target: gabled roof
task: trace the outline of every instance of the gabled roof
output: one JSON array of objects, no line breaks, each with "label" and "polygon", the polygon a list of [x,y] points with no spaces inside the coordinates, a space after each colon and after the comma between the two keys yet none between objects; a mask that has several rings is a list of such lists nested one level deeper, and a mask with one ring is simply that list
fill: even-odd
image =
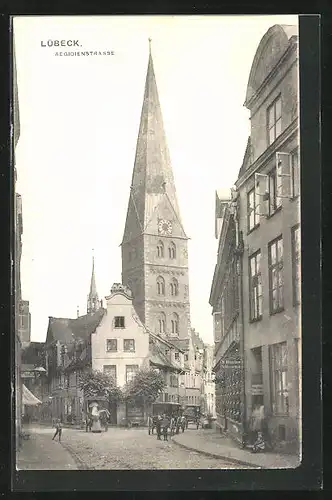
[{"label": "gabled roof", "polygon": [[200,337],[198,332],[195,331],[195,329],[191,329],[191,334],[193,342],[195,348],[202,349],[204,349],[204,343]]},{"label": "gabled roof", "polygon": [[168,357],[164,352],[161,341],[159,343],[159,339],[150,335],[149,352],[149,360],[151,364],[162,367],[172,369],[177,371],[181,371],[181,367],[171,362],[171,361]]},{"label": "gabled roof", "polygon": [[171,343],[177,348],[180,350],[185,351],[189,349],[189,339],[188,337],[186,338],[172,339]]},{"label": "gabled roof", "polygon": [[292,42],[298,35],[298,27],[290,25],[274,25],[265,33],[260,42],[253,60],[248,82],[245,102],[245,106],[250,109],[250,104],[257,92],[272,73],[292,43]]},{"label": "gabled roof", "polygon": [[151,338],[154,339],[161,344],[163,344],[171,348],[181,350],[179,351],[184,352],[179,342],[180,341],[184,340],[185,339],[173,338],[171,340],[163,338],[158,335],[155,334],[150,331],[148,332]]},{"label": "gabled roof", "polygon": [[246,148],[243,160],[241,167],[239,171],[238,178],[242,177],[242,176],[250,165],[251,155],[252,157],[252,151],[251,138],[249,135],[247,142]]},{"label": "gabled roof", "polygon": [[58,341],[63,344],[71,344],[75,340],[81,339],[84,341],[88,339],[98,326],[105,313],[105,309],[101,308],[93,314],[81,316],[75,319],[67,318],[61,318],[49,317],[49,322],[47,338],[47,343]]}]

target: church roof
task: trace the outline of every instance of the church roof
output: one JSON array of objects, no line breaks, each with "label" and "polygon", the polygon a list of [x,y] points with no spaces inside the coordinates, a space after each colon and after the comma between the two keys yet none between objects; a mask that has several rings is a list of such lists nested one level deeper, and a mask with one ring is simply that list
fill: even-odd
[{"label": "church roof", "polygon": [[141,117],[130,193],[127,216],[123,239],[124,243],[141,234],[145,231],[157,208],[162,203],[169,203],[172,212],[182,229],[183,236],[186,237],[182,227],[169,151],[166,138],[155,75],[152,56],[150,50]]},{"label": "church roof", "polygon": [[95,298],[99,299],[98,298],[98,294],[97,291],[95,273],[95,266],[94,255],[93,257],[92,266],[92,270],[90,286],[89,297],[90,299]]},{"label": "church roof", "polygon": [[54,341],[58,341],[63,344],[70,344],[75,340],[87,340],[91,334],[95,331],[104,315],[105,310],[101,308],[92,314],[81,316],[75,319],[67,318],[60,318],[50,317],[49,322],[47,338],[47,343],[50,343]]}]

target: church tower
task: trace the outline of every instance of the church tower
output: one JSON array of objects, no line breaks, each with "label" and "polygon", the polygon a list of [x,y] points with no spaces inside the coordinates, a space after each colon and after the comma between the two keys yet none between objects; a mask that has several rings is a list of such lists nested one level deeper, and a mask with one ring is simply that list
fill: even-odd
[{"label": "church tower", "polygon": [[93,255],[92,264],[92,273],[91,277],[90,290],[87,301],[87,314],[92,314],[98,310],[100,306],[99,299],[96,286],[95,273],[94,261],[94,257]]},{"label": "church tower", "polygon": [[182,225],[169,153],[167,145],[150,47],[145,89],[133,172],[123,239],[122,244],[122,282],[130,287],[133,293],[133,304],[141,320],[149,330],[164,337],[188,337],[190,330],[190,320],[187,236]]}]

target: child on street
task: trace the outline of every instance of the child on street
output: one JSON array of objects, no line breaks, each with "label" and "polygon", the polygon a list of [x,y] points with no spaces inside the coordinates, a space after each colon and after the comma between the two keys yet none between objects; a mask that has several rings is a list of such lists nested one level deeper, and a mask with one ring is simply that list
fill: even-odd
[{"label": "child on street", "polygon": [[58,418],[55,425],[56,431],[52,439],[53,441],[58,434],[59,437],[59,442],[61,442],[62,426],[60,418],[59,420]]}]

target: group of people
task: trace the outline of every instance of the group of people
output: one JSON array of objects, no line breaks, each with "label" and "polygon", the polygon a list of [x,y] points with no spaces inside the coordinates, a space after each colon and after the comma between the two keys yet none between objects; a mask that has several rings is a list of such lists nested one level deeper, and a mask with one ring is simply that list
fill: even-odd
[{"label": "group of people", "polygon": [[[106,432],[108,431],[110,413],[107,409],[103,409],[99,411],[99,419],[101,427],[103,427]],[[92,414],[89,412],[84,416],[85,426],[86,432],[90,432],[92,428],[93,422]]]},{"label": "group of people", "polygon": [[168,441],[168,437],[170,433],[170,435],[179,434],[181,428],[183,433],[186,427],[186,420],[185,416],[169,416],[165,414],[161,415],[159,414],[156,416],[149,415],[148,419],[148,423],[149,435],[154,433],[154,429],[156,429],[157,435],[157,440],[161,440],[162,435],[164,441]]}]

